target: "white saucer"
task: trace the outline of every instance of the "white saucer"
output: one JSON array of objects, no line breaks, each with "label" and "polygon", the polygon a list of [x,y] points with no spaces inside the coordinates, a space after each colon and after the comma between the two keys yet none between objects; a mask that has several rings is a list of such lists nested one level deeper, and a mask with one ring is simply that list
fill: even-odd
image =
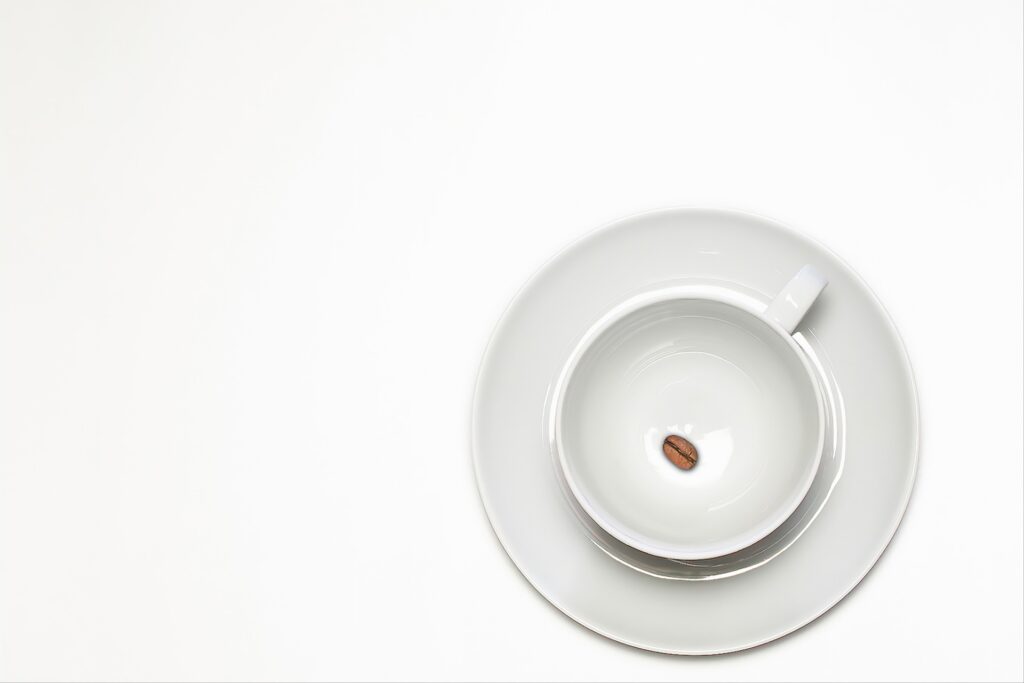
[{"label": "white saucer", "polygon": [[[595,231],[563,251],[530,279],[503,316],[485,353],[478,380],[473,412],[473,454],[480,494],[494,530],[514,563],[542,595],[573,619],[607,637],[645,649],[676,654],[710,654],[744,649],[778,638],[814,620],[847,594],[873,566],[896,530],[909,499],[917,465],[918,411],[911,369],[897,332],[879,302],[855,273],[824,247],[772,221],[744,214],[711,210],[675,209],[637,215]],[[679,283],[723,283],[768,302],[800,266],[810,263],[823,272],[830,284],[797,330],[807,345],[827,363],[843,428],[832,431],[830,449],[842,454],[840,471],[815,518],[779,553],[747,570],[710,581],[677,581],[645,571],[619,559],[596,540],[567,499],[550,448],[547,418],[553,383],[583,334],[606,312],[640,292]]]}]

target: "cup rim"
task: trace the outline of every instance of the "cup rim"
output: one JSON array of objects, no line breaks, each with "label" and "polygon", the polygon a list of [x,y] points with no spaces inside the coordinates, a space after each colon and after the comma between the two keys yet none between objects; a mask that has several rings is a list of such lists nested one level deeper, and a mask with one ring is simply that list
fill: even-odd
[{"label": "cup rim", "polygon": [[[639,294],[615,306],[598,319],[579,340],[566,361],[553,388],[550,431],[551,443],[556,453],[561,474],[575,499],[591,519],[619,541],[648,554],[674,560],[703,560],[726,555],[746,548],[769,535],[791,516],[809,491],[820,465],[825,437],[825,405],[819,378],[806,354],[795,340],[793,335],[776,322],[763,315],[765,304],[750,296],[719,285],[690,284],[665,287]],[[572,475],[562,438],[562,417],[567,389],[580,361],[596,339],[629,314],[652,305],[675,300],[703,300],[730,306],[756,318],[784,339],[790,350],[799,360],[815,397],[817,434],[812,465],[787,505],[766,524],[759,527],[755,532],[731,545],[704,551],[652,544],[636,537],[596,510]]]}]

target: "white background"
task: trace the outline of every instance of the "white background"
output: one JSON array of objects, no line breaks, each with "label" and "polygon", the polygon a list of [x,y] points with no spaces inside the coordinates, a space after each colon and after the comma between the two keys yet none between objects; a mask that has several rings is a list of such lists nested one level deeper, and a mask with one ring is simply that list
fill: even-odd
[{"label": "white background", "polygon": [[[1022,617],[1022,10],[1019,1],[982,2],[695,2],[661,3],[6,4],[0,12],[0,677],[7,679],[939,679],[1024,678]],[[739,655],[680,659],[637,651],[593,635],[549,606],[518,574],[491,533],[476,492],[469,456],[470,401],[478,362],[493,326],[521,283],[554,252],[594,226],[635,211],[677,204],[719,206],[763,213],[810,233],[850,262],[882,298],[904,336],[916,372],[922,405],[922,460],[914,497],[896,540],[864,583],[825,617],[781,641]]]}]

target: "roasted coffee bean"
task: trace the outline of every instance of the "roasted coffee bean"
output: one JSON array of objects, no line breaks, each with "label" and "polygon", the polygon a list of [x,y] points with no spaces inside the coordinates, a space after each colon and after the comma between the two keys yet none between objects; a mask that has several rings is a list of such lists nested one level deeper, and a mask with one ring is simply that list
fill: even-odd
[{"label": "roasted coffee bean", "polygon": [[670,435],[664,440],[663,447],[663,451],[666,457],[676,466],[684,470],[688,470],[694,467],[698,458],[698,454],[694,445],[683,437],[676,435]]}]

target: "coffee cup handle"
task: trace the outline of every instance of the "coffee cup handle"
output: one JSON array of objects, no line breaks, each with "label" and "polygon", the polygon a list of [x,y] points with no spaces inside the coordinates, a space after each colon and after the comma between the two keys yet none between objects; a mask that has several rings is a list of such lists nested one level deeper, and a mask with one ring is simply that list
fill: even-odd
[{"label": "coffee cup handle", "polygon": [[791,335],[800,322],[828,283],[824,275],[811,265],[805,265],[783,288],[776,297],[767,307],[764,314],[766,318],[778,324]]}]

